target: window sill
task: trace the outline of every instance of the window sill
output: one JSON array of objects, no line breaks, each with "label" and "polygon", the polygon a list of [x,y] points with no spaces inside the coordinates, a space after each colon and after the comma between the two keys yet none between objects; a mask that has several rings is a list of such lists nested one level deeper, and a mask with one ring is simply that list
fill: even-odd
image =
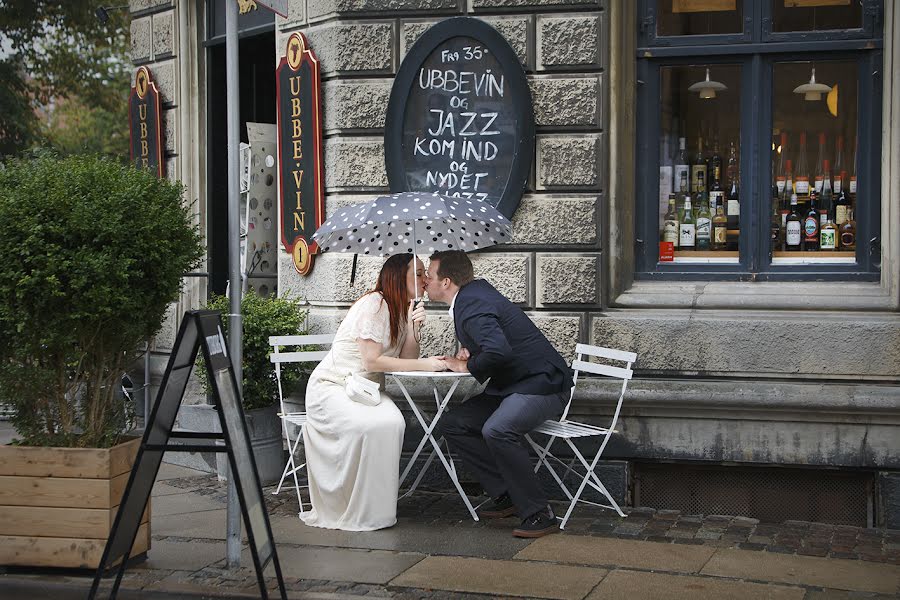
[{"label": "window sill", "polygon": [[898,301],[879,283],[849,282],[657,282],[635,281],[631,288],[616,297],[610,305],[615,308],[660,308],[798,310],[816,310],[897,311]]}]

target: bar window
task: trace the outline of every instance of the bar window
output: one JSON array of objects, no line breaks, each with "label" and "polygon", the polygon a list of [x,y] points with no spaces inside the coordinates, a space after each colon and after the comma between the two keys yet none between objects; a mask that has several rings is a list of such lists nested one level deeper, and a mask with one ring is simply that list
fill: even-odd
[{"label": "bar window", "polygon": [[742,0],[662,0],[658,4],[657,36],[706,35],[739,33],[743,31],[742,17]]},{"label": "bar window", "polygon": [[774,65],[772,181],[771,191],[772,207],[770,227],[773,265],[831,263],[854,263],[856,259],[857,197],[857,95],[858,67],[855,61],[780,62]]},{"label": "bar window", "polygon": [[736,264],[739,260],[741,177],[739,148],[741,137],[740,121],[741,87],[741,65],[711,65],[671,66],[660,68],[660,151],[659,212],[660,262],[704,264]]},{"label": "bar window", "polygon": [[862,27],[862,6],[858,0],[773,0],[772,7],[772,14],[773,32],[791,32],[856,29]]}]

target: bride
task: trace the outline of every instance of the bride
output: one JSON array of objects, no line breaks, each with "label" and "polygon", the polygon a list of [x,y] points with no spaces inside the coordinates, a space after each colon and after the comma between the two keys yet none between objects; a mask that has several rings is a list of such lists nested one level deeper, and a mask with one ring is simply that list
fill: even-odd
[{"label": "bride", "polygon": [[406,421],[391,398],[382,391],[376,392],[375,405],[352,400],[344,389],[347,378],[356,374],[384,386],[384,371],[446,371],[445,362],[437,357],[419,358],[419,346],[414,333],[425,320],[425,309],[413,303],[424,293],[424,264],[410,254],[392,255],[383,265],[375,288],[356,301],[338,328],[331,350],[311,374],[306,393],[307,422],[303,431],[312,509],[299,515],[306,525],[363,532],[395,525],[399,478],[399,464]]}]

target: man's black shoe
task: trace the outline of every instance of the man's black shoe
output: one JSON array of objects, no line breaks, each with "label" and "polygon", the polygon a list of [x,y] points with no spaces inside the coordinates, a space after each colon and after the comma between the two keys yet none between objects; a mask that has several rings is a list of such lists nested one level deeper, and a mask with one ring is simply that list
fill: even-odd
[{"label": "man's black shoe", "polygon": [[513,530],[513,536],[523,538],[538,538],[558,531],[559,529],[557,521],[551,507],[548,506],[546,510],[540,511],[529,517],[523,520],[521,525]]},{"label": "man's black shoe", "polygon": [[508,494],[505,493],[497,498],[484,510],[480,511],[480,516],[490,519],[504,518],[512,516],[516,514],[516,508]]}]

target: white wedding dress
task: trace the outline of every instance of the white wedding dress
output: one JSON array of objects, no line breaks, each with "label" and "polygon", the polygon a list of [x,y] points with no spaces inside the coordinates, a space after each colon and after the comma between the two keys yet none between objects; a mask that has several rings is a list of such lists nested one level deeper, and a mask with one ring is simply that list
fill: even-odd
[{"label": "white wedding dress", "polygon": [[[389,527],[395,524],[399,479],[399,463],[406,421],[391,398],[384,393],[384,375],[380,373],[365,373],[357,339],[362,338],[383,344],[385,356],[398,357],[405,337],[405,330],[396,345],[390,347],[389,310],[379,291],[363,297],[352,306],[338,329],[331,350],[311,374],[306,393],[307,422],[303,429],[305,451],[312,509],[299,515],[306,525],[334,529],[364,531]],[[381,384],[381,404],[370,406],[350,400],[344,390],[344,379],[355,372]]]}]

